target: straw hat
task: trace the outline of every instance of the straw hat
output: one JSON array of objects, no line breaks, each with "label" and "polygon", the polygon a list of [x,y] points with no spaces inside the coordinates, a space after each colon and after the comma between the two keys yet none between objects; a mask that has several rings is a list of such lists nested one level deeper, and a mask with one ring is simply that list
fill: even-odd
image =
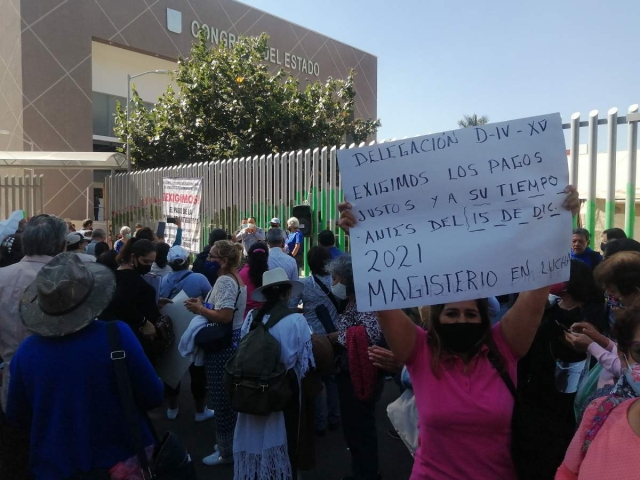
[{"label": "straw hat", "polygon": [[25,291],[21,299],[20,312],[23,323],[28,330],[41,336],[56,337],[72,334],[90,324],[109,304],[114,294],[116,286],[115,276],[110,269],[101,264],[90,262],[83,262],[74,252],[64,252],[55,257],[39,271],[35,280]]},{"label": "straw hat", "polygon": [[296,296],[303,290],[303,284],[298,281],[291,281],[288,277],[284,269],[280,267],[264,272],[263,277],[263,285],[252,292],[251,297],[254,301],[261,302],[265,302],[266,300],[263,293],[266,288],[284,284],[291,285],[292,289],[292,296]]}]

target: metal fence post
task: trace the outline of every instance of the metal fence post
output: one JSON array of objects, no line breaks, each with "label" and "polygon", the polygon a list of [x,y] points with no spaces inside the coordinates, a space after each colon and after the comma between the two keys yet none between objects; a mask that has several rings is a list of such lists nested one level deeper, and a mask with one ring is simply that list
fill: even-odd
[{"label": "metal fence post", "polygon": [[605,203],[605,223],[604,221],[605,230],[614,227],[615,211],[615,195],[616,173],[616,169],[617,129],[617,108],[611,108],[608,112],[608,137],[607,176],[607,187]]},{"label": "metal fence post", "polygon": [[[633,239],[634,235],[635,215],[636,174],[637,148],[638,121],[628,121],[628,175],[626,192],[625,211],[625,230],[628,237]],[[635,104],[629,107],[628,112],[630,114],[638,112],[638,105]]]},{"label": "metal fence post", "polygon": [[598,133],[598,110],[592,110],[589,114],[589,165],[588,186],[586,208],[586,219],[585,224],[586,228],[590,233],[590,246],[593,250],[595,246],[596,194],[597,166],[598,145],[597,147]]}]

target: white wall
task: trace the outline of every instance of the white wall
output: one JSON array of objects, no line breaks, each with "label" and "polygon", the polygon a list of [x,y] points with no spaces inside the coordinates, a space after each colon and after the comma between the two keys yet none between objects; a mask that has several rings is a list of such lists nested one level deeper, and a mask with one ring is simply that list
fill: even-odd
[{"label": "white wall", "polygon": [[[173,70],[177,68],[177,63],[97,42],[92,42],[92,77],[93,91],[127,97],[127,74],[133,75],[152,70]],[[171,76],[166,74],[149,74],[132,81],[143,100],[150,102],[156,102],[158,98],[166,89],[171,82],[176,89],[176,83],[171,81]]]}]

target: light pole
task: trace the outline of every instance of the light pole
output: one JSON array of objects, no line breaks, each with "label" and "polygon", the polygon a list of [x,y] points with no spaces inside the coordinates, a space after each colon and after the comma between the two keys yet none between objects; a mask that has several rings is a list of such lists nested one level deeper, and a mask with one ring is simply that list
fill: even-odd
[{"label": "light pole", "polygon": [[135,78],[143,76],[149,74],[167,74],[171,72],[168,70],[153,70],[134,75],[128,74],[127,76],[128,80],[127,93],[126,118],[127,122],[127,136],[126,149],[127,171],[130,172],[131,170],[130,147],[130,133],[129,124],[130,114],[129,107],[130,109],[131,86],[131,80]]},{"label": "light pole", "polygon": [[[23,137],[23,142],[26,143],[30,144],[31,150],[32,151],[34,151],[34,142],[27,140],[26,141]],[[0,130],[0,135],[12,135],[12,133],[10,131],[6,130]]]}]

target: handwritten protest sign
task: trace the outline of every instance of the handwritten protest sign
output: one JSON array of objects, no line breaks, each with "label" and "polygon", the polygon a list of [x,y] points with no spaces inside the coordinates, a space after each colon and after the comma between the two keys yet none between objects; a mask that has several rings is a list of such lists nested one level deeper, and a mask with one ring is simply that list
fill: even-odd
[{"label": "handwritten protest sign", "polygon": [[[163,178],[163,215],[168,218],[175,217],[182,219],[182,241],[181,245],[190,252],[195,253],[199,253],[200,249],[200,207],[202,196],[202,179],[172,178]],[[165,232],[165,241],[169,244],[173,244],[176,234],[177,228],[174,224],[168,223]]]},{"label": "handwritten protest sign", "polygon": [[356,149],[339,150],[338,155],[345,197],[351,203],[358,223],[350,232],[358,309],[362,311],[371,311],[446,303],[524,291],[568,280],[569,274],[572,215],[561,207],[566,195],[562,192],[568,184],[568,167],[560,114],[551,114],[385,143]]}]

